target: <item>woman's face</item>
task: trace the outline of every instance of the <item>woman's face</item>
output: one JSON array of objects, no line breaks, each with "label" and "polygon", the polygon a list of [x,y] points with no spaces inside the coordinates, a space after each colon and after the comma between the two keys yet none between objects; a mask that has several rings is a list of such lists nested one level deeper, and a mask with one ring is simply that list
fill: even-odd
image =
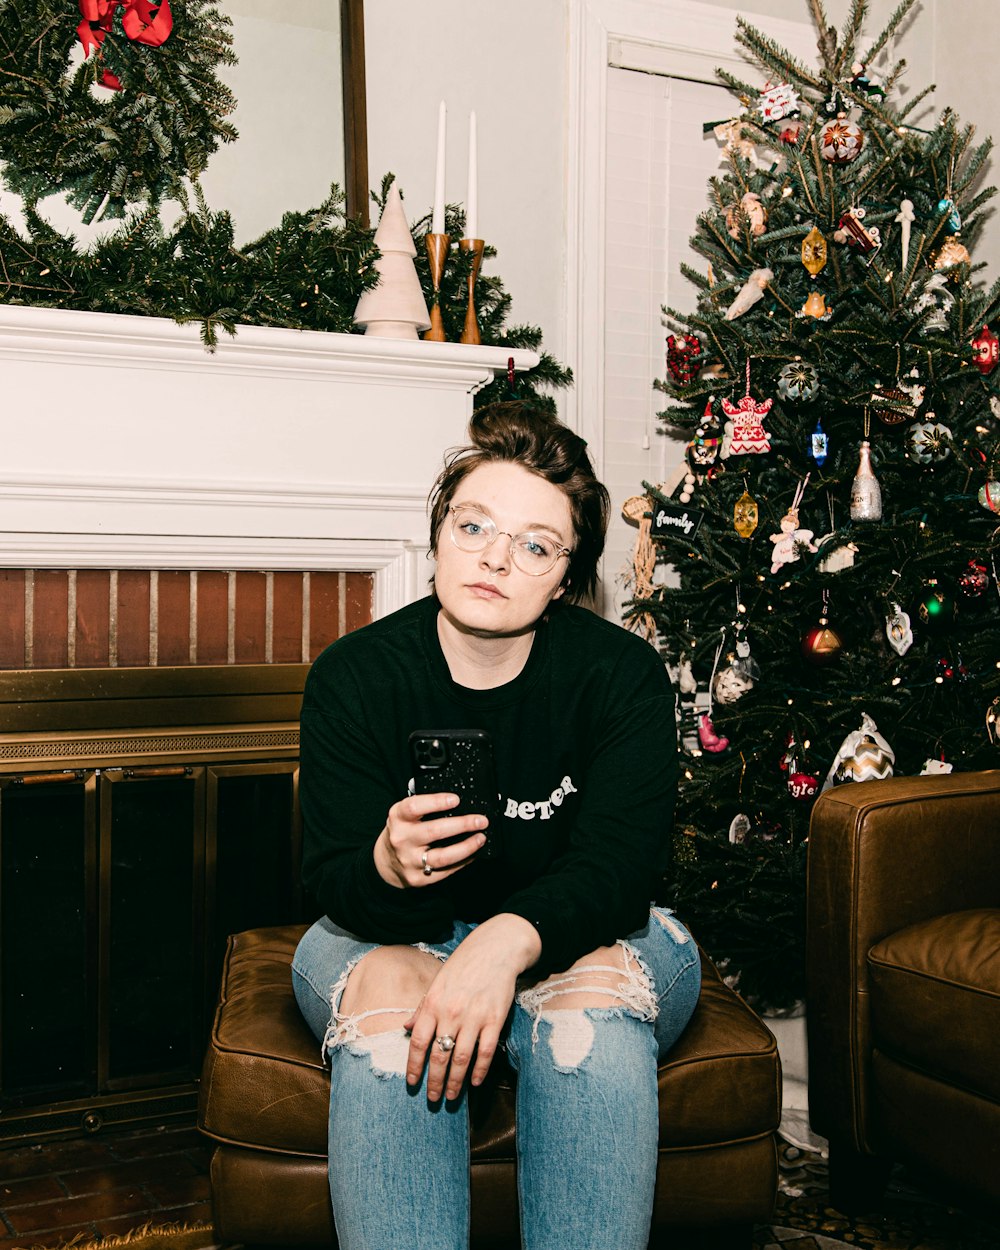
[{"label": "woman's face", "polygon": [[500,535],[481,552],[461,551],[452,540],[452,512],[448,513],[437,539],[435,590],[447,619],[462,632],[486,636],[504,636],[528,632],[543,614],[549,603],[563,595],[568,557],[560,556],[550,570],[538,576],[525,572],[512,562],[510,535],[538,532],[560,548],[572,548],[575,541],[569,500],[557,486],[513,463],[489,463],[476,467],[460,483],[450,505],[473,508],[494,523]]}]

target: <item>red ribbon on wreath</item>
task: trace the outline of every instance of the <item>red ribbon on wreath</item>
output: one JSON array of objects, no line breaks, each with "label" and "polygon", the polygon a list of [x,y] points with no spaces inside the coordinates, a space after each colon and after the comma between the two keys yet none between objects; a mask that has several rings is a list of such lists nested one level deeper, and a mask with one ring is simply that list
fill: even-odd
[{"label": "red ribbon on wreath", "polygon": [[[168,0],[162,0],[158,5],[146,0],[77,0],[82,19],[76,30],[87,57],[93,51],[98,50],[106,35],[112,31],[116,10],[122,8],[122,28],[128,40],[153,47],[160,47],[171,34],[173,22]],[[99,83],[113,90],[122,90],[121,80],[108,69],[104,69]]]}]

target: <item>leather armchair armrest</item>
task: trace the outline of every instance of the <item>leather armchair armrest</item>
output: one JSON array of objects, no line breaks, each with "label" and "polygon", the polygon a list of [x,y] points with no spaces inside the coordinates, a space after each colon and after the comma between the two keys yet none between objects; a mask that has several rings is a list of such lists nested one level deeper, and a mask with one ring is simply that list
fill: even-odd
[{"label": "leather armchair armrest", "polygon": [[807,1009],[810,1121],[815,1132],[864,1152],[873,1149],[865,1112],[871,1050],[867,958],[873,943],[907,925],[952,911],[997,905],[1000,900],[1000,769],[987,772],[895,778],[879,782],[847,783],[827,791],[816,801],[811,818],[807,875]]}]

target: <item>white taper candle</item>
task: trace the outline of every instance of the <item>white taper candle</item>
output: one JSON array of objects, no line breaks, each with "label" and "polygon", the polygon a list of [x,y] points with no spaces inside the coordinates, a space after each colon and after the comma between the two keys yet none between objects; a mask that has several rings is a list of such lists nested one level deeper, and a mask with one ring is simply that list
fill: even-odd
[{"label": "white taper candle", "polygon": [[466,237],[472,239],[478,238],[478,202],[477,141],[477,123],[476,114],[473,110],[470,114],[469,127],[468,188],[466,206]]},{"label": "white taper candle", "polygon": [[432,220],[432,233],[445,234],[445,160],[446,138],[446,104],[441,100],[439,108],[434,198]]}]

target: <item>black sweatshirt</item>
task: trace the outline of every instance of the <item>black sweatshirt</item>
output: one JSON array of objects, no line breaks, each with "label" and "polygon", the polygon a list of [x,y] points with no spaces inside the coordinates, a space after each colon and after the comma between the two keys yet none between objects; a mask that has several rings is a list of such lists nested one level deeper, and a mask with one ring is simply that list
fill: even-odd
[{"label": "black sweatshirt", "polygon": [[[333,922],[367,940],[393,944],[437,940],[449,934],[454,918],[477,922],[503,911],[517,914],[535,925],[543,946],[538,972],[561,971],[586,952],[642,928],[669,860],[677,765],[673,692],[662,661],[646,641],[580,607],[556,603],[537,628],[526,666],[513,681],[489,690],[468,689],[453,682],[435,628],[439,605],[432,595],[336,641],[318,657],[307,678],[301,722],[301,800],[304,823],[303,880]],[[415,729],[481,728],[494,738],[501,812],[500,828],[487,830],[500,852],[426,888],[395,888],[380,878],[372,851],[392,805],[412,789],[407,735]]]}]

